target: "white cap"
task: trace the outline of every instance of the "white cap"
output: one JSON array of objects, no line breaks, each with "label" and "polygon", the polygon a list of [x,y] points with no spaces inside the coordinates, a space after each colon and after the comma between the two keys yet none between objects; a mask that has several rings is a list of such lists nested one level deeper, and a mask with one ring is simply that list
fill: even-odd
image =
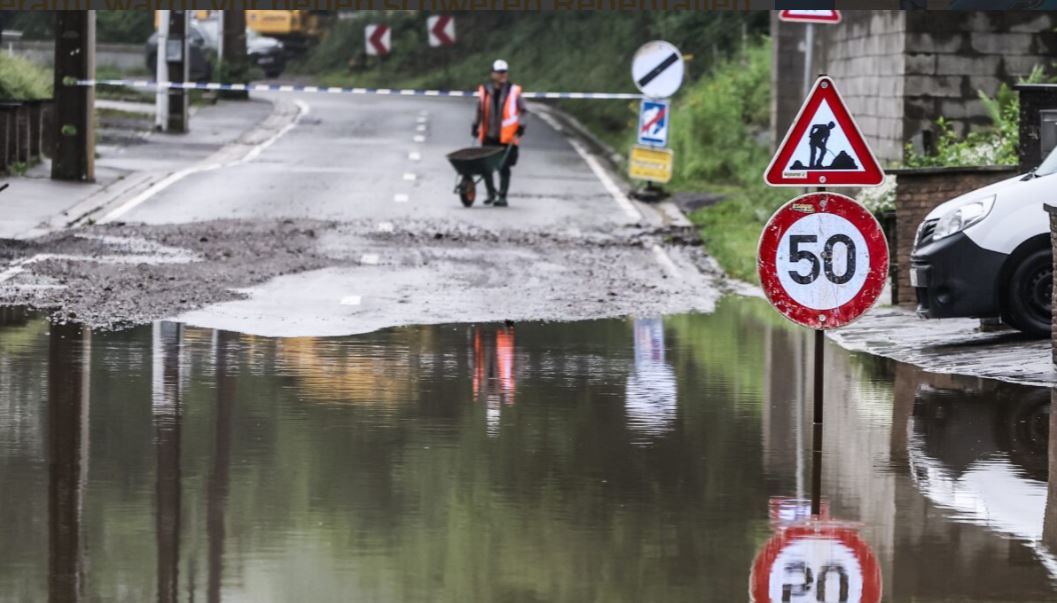
[{"label": "white cap", "polygon": [[496,72],[503,71],[508,71],[508,63],[504,60],[500,59],[493,62],[492,71]]}]

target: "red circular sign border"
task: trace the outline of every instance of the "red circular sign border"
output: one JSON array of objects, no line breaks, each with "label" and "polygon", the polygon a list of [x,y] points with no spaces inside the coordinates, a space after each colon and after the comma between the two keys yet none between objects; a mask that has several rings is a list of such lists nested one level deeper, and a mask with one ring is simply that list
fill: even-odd
[{"label": "red circular sign border", "polygon": [[[887,282],[890,257],[887,241],[878,221],[866,208],[853,199],[841,194],[825,192],[804,194],[788,202],[776,211],[765,226],[758,245],[757,268],[761,284],[768,300],[777,311],[794,323],[814,329],[831,329],[851,324],[876,304]],[[858,229],[868,244],[871,261],[871,269],[862,288],[853,299],[838,308],[822,311],[809,308],[793,300],[781,285],[774,260],[780,239],[793,224],[803,218],[818,213],[829,213],[846,219]],[[826,315],[826,320],[819,320],[820,315]]]},{"label": "red circular sign border", "polygon": [[785,547],[794,541],[805,539],[836,539],[852,551],[863,570],[863,592],[860,603],[877,603],[881,601],[882,585],[880,566],[874,553],[855,528],[843,523],[830,524],[813,522],[785,528],[776,533],[764,546],[757,555],[750,574],[750,602],[755,603],[771,603],[769,597],[769,579],[771,566]]}]

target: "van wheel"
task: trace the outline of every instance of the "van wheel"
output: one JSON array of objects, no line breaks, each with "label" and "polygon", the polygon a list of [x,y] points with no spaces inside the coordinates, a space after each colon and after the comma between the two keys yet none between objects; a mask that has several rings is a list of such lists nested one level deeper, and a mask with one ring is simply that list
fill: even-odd
[{"label": "van wheel", "polygon": [[1035,336],[1044,337],[1051,335],[1052,305],[1052,281],[1053,271],[1051,249],[1039,249],[1022,259],[1011,275],[1005,301],[1010,324],[1021,331]]}]

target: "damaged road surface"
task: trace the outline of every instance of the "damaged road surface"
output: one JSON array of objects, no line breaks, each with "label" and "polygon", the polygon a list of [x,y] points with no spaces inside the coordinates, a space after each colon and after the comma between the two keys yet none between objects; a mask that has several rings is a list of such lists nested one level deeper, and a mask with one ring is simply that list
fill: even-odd
[{"label": "damaged road surface", "polygon": [[686,229],[660,211],[628,201],[602,166],[549,115],[529,116],[519,164],[514,169],[509,208],[462,207],[452,190],[455,175],[444,154],[473,143],[465,135],[473,110],[470,102],[451,99],[306,97],[296,100],[300,113],[287,129],[250,150],[243,160],[199,166],[131,199],[117,199],[94,216],[96,223],[0,248],[7,267],[0,275],[0,302],[44,308],[91,326],[114,326],[174,317],[189,324],[273,336],[352,334],[395,325],[487,320],[553,320],[712,310],[722,279],[698,247],[683,243]]}]

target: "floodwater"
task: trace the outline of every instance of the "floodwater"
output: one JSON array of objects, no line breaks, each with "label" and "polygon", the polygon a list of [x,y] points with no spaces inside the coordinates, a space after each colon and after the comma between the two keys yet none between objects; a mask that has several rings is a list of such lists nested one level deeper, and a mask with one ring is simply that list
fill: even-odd
[{"label": "floodwater", "polygon": [[[120,332],[90,333],[5,309],[0,320],[0,601],[748,601],[752,588],[793,602],[868,600],[871,574],[883,584],[885,602],[1050,601],[1057,599],[1057,488],[1047,488],[1050,391],[940,375],[827,346],[823,513],[841,522],[846,566],[809,569],[789,561],[788,544],[810,488],[810,390],[809,333],[787,324],[759,300],[725,299],[715,314],[570,323],[412,327],[347,338],[274,340],[163,323]],[[822,524],[800,552],[817,550]]]}]

